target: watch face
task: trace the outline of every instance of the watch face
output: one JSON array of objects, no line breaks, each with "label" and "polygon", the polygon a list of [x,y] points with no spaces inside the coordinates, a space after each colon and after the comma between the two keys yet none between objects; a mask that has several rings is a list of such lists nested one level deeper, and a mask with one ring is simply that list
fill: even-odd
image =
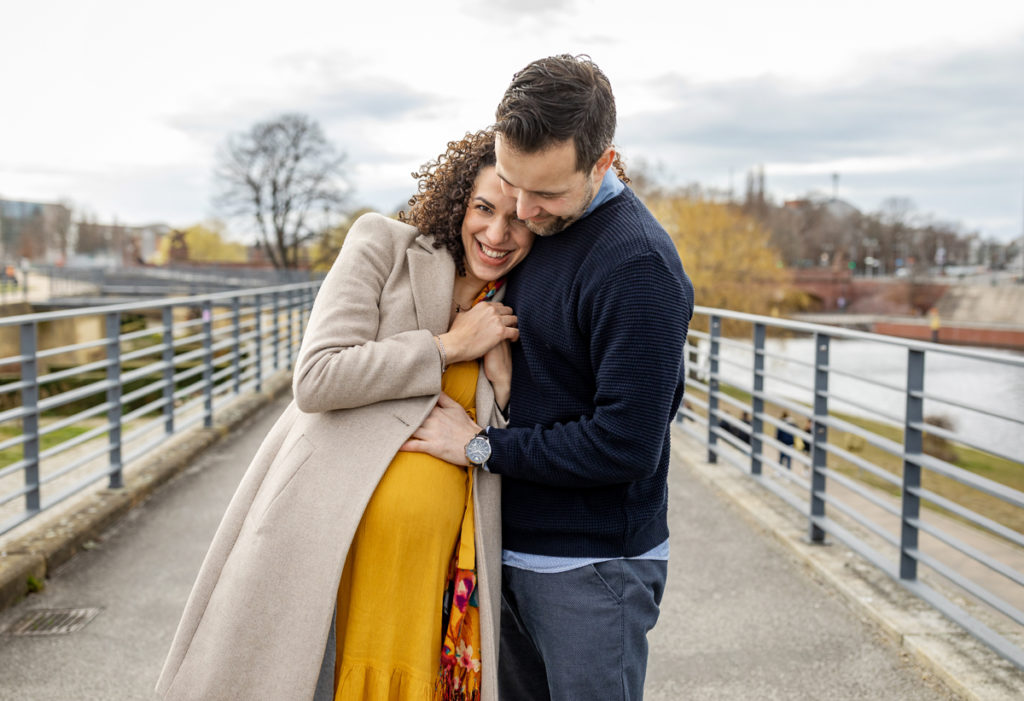
[{"label": "watch face", "polygon": [[466,447],[466,454],[468,461],[477,466],[484,464],[490,457],[491,451],[489,440],[483,436],[474,436],[469,442]]}]

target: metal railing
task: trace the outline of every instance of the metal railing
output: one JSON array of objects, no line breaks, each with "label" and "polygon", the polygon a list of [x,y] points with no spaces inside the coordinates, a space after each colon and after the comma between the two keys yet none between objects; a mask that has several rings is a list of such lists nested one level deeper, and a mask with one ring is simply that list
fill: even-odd
[{"label": "metal railing", "polygon": [[681,431],[707,444],[709,462],[723,460],[744,472],[807,518],[809,542],[824,543],[827,535],[843,543],[1022,669],[1024,650],[1011,640],[1024,634],[1024,413],[1024,355],[980,351],[697,306],[687,346],[687,393],[676,422]]},{"label": "metal railing", "polygon": [[6,380],[0,386],[0,535],[106,478],[109,488],[122,487],[124,469],[177,433],[198,424],[211,428],[215,409],[246,391],[260,392],[271,372],[292,367],[319,281],[196,296],[0,318],[0,341],[14,354],[0,358],[0,372]]}]

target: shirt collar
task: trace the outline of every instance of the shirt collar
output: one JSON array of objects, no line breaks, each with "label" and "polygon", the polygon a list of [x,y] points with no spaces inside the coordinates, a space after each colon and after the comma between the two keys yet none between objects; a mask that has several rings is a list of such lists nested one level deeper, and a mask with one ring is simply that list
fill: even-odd
[{"label": "shirt collar", "polygon": [[603,177],[602,182],[594,198],[586,210],[583,216],[587,216],[600,205],[618,195],[625,187],[614,172],[610,167]]}]

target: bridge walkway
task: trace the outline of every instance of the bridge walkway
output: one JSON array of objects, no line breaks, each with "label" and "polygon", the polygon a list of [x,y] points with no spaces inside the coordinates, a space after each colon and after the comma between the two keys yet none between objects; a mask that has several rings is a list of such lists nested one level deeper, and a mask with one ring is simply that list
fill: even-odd
[{"label": "bridge walkway", "polygon": [[[903,645],[783,542],[800,530],[790,522],[782,539],[772,533],[771,514],[758,516],[732,486],[715,487],[712,467],[703,463],[697,447],[681,437],[676,443],[670,486],[671,561],[668,583],[659,624],[650,636],[651,653],[646,690],[648,700],[691,699],[899,699],[911,701],[1013,698],[1013,689],[964,676],[968,688],[920,663]],[[0,701],[19,699],[99,701],[149,699],[179,616],[216,525],[248,461],[287,401],[287,395],[271,402],[206,451],[185,470],[51,575],[44,590],[0,612],[0,631],[35,609],[96,608],[99,612],[83,629],[65,635],[25,636],[0,633]],[[302,587],[301,573],[294,573],[296,588]]]}]

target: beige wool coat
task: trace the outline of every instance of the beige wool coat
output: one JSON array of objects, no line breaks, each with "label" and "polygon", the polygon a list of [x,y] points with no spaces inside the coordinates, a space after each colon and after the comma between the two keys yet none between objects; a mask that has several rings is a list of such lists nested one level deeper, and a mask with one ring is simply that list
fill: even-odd
[{"label": "beige wool coat", "polygon": [[[373,214],[361,217],[349,231],[345,245],[317,295],[297,359],[293,382],[294,398],[262,443],[227,509],[199,573],[157,685],[161,698],[176,701],[308,701],[313,697],[334,612],[337,590],[348,549],[367,503],[395,453],[431,410],[441,389],[441,362],[432,336],[447,331],[455,270],[451,256],[406,224]],[[476,540],[483,661],[482,699],[496,700],[500,580],[500,478],[479,470],[474,481]],[[481,370],[476,391],[477,415],[480,424],[503,425],[490,386]]]}]

